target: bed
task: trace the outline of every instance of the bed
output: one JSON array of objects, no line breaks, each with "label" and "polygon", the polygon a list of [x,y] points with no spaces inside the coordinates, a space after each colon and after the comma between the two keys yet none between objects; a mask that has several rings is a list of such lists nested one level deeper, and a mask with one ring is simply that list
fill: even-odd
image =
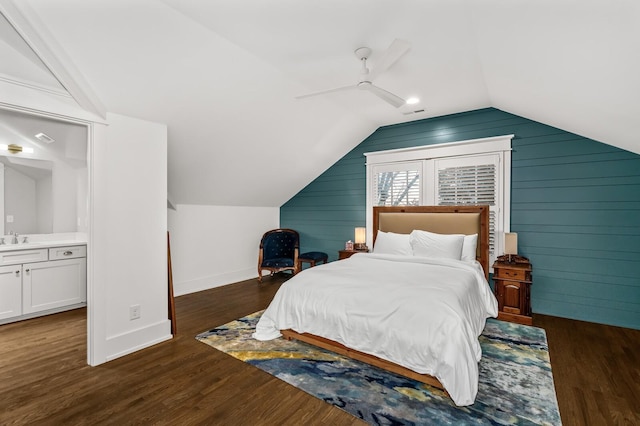
[{"label": "bed", "polygon": [[[457,405],[469,405],[474,402],[478,385],[478,363],[481,353],[478,337],[483,330],[486,318],[497,316],[497,302],[488,285],[488,206],[411,206],[407,207],[374,207],[373,215],[374,233],[373,253],[358,253],[348,259],[310,268],[298,274],[283,284],[258,323],[253,337],[259,340],[268,340],[282,336],[289,339],[295,338],[374,365],[445,390]],[[456,255],[464,256],[466,260],[459,260]]]}]

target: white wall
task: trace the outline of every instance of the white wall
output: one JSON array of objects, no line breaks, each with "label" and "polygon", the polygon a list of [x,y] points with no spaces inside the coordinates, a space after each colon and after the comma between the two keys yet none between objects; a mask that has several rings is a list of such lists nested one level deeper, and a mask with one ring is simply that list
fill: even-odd
[{"label": "white wall", "polygon": [[259,242],[264,232],[279,227],[279,207],[241,207],[219,206],[179,205],[176,210],[168,210],[168,220],[171,242],[171,251],[174,292],[176,296],[203,290],[257,277],[257,265]]},{"label": "white wall", "polygon": [[[166,243],[167,221],[166,201],[167,193],[167,126],[107,113],[108,126],[94,125],[90,147],[90,203],[89,253],[91,262],[88,274],[93,283],[89,290],[89,326],[93,331],[93,345],[90,349],[89,363],[96,365],[170,338],[170,324],[168,317],[167,247]],[[130,308],[134,305],[140,305],[141,318],[130,320]]]},{"label": "white wall", "polygon": [[61,162],[54,162],[52,173],[53,220],[53,233],[59,233],[77,231],[77,170]]},{"label": "white wall", "polygon": [[[52,186],[52,176],[48,175],[36,181],[36,208],[37,222],[36,233],[44,234],[44,233],[53,233],[53,207],[54,209]],[[69,232],[71,229],[63,232]]]},{"label": "white wall", "polygon": [[[31,233],[35,230],[37,225],[36,212],[36,181],[32,178],[21,173],[9,167],[5,167],[5,196],[4,200],[5,206],[5,228],[7,233],[12,232],[22,234],[27,233]],[[8,216],[13,216],[13,223],[6,222]]]}]

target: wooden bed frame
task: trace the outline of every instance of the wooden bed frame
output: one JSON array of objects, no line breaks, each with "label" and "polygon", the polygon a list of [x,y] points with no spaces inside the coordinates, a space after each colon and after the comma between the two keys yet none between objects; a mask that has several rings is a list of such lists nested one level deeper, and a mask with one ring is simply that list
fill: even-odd
[{"label": "wooden bed frame", "polygon": [[[488,280],[489,266],[489,206],[407,206],[405,207],[373,207],[374,244],[378,231],[391,232],[407,234],[416,229],[445,234],[463,234],[467,235],[478,234],[478,240],[476,257],[482,266]],[[296,339],[372,365],[397,374],[419,381],[443,390],[444,388],[438,379],[430,375],[418,373],[400,365],[347,347],[337,342],[322,337],[307,333],[299,333],[289,329],[281,330],[282,335],[289,340]]]}]

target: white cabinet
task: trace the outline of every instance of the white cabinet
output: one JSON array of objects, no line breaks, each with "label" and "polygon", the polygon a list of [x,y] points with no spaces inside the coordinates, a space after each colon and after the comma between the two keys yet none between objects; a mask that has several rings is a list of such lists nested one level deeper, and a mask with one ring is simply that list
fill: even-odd
[{"label": "white cabinet", "polygon": [[48,248],[48,259],[51,260],[65,259],[78,258],[82,258],[86,257],[86,246],[67,246],[63,247]]},{"label": "white cabinet", "polygon": [[44,261],[48,260],[48,249],[28,249],[26,250],[4,251],[0,252],[0,265],[4,265],[23,264],[29,262],[33,262]]},{"label": "white cabinet", "polygon": [[86,302],[86,258],[77,258],[75,259],[56,260],[44,262],[25,264],[23,266],[22,299],[22,313],[27,314]]},{"label": "white cabinet", "polygon": [[45,314],[57,312],[86,305],[86,245],[81,245],[72,246],[10,251],[0,252],[0,259],[0,268],[0,323],[12,322]]},{"label": "white cabinet", "polygon": [[0,320],[17,316],[22,315],[22,274],[21,265],[16,265],[12,266],[6,266],[0,267]]}]

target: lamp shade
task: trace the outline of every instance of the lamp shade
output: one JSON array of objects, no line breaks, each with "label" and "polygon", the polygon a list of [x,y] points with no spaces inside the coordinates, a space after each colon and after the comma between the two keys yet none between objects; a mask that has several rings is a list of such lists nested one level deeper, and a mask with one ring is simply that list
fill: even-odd
[{"label": "lamp shade", "polygon": [[364,244],[366,240],[366,228],[362,227],[359,227],[355,228],[355,243],[358,244]]},{"label": "lamp shade", "polygon": [[513,255],[517,254],[517,233],[505,233],[505,244],[504,253]]}]

